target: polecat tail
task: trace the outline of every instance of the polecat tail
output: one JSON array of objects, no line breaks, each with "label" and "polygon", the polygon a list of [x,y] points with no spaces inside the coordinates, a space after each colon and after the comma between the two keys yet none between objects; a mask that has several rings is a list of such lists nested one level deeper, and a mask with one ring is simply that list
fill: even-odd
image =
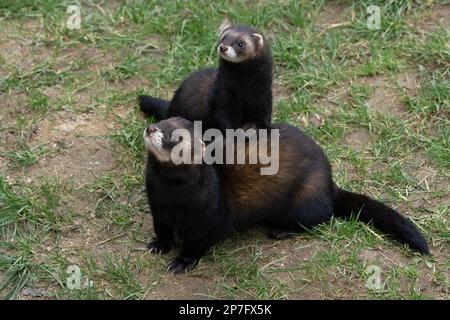
[{"label": "polecat tail", "polygon": [[346,191],[336,187],[334,206],[334,210],[335,216],[342,217],[349,217],[353,215],[358,215],[360,221],[367,223],[372,223],[376,228],[393,237],[402,243],[407,244],[413,249],[425,255],[430,255],[429,246],[423,236],[411,220],[409,220],[393,209],[367,196]]},{"label": "polecat tail", "polygon": [[140,109],[145,115],[149,117],[153,116],[157,122],[158,121],[165,119],[167,111],[170,101],[149,96],[142,95],[138,97]]}]

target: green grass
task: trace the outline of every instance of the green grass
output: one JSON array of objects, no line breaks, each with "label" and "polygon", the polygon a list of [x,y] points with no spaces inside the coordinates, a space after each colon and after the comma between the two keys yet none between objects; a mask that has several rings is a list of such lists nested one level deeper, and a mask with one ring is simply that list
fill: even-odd
[{"label": "green grass", "polygon": [[286,297],[283,293],[283,285],[260,265],[264,262],[262,248],[256,246],[250,245],[239,248],[221,247],[216,248],[212,255],[212,259],[206,259],[214,262],[218,267],[222,278],[219,282],[219,290],[216,295],[212,294],[211,297],[233,299],[239,298],[262,299],[280,299]]},{"label": "green grass", "polygon": [[55,210],[60,204],[63,185],[47,182],[29,188],[24,184],[12,185],[0,177],[0,223],[1,229],[0,254],[0,264],[5,276],[4,280],[1,285],[1,290],[5,292],[5,298],[15,298],[25,285],[36,280],[36,278],[59,282],[58,278],[53,275],[55,271],[52,266],[42,261],[38,261],[37,250],[41,249],[42,244],[49,240],[49,235],[68,222],[69,216],[61,217],[56,214]]},{"label": "green grass", "polygon": [[10,162],[10,166],[17,168],[24,167],[28,167],[38,163],[40,158],[49,153],[48,149],[43,145],[39,145],[32,147],[25,141],[23,139],[19,139],[17,143],[17,149],[3,152],[2,151],[1,155],[7,158]]},{"label": "green grass", "polygon": [[142,296],[145,292],[142,286],[146,284],[140,284],[132,270],[127,260],[123,261],[117,261],[110,257],[106,257],[105,260],[106,264],[105,268],[105,272],[107,276],[107,280],[115,283],[116,291],[117,289],[120,293],[122,295],[117,298],[126,299],[136,299]]},{"label": "green grass", "polygon": [[[7,0],[0,2],[0,46],[0,97],[4,105],[0,111],[0,296],[7,299],[23,297],[24,288],[36,288],[46,293],[44,298],[71,299],[136,299],[188,297],[262,299],[284,299],[289,298],[448,299],[450,290],[448,277],[450,230],[448,202],[450,175],[450,73],[449,29],[426,27],[446,1],[383,0],[345,1],[193,1],[93,1]],[[197,69],[217,65],[215,30],[226,16],[236,22],[253,25],[262,30],[270,42],[274,59],[274,78],[282,97],[275,107],[274,121],[287,122],[303,129],[323,147],[333,166],[335,179],[340,186],[370,195],[388,203],[414,220],[432,245],[433,257],[421,258],[376,230],[355,220],[347,221],[336,219],[296,238],[281,242],[268,241],[263,234],[252,232],[226,242],[202,259],[197,269],[181,279],[166,275],[165,265],[175,253],[162,257],[146,254],[142,247],[153,235],[144,188],[144,156],[142,132],[149,120],[144,120],[137,109],[136,96],[143,93],[169,98],[182,79]],[[396,113],[367,103],[380,91],[375,87],[380,83],[396,96]],[[85,279],[92,280],[92,285],[72,290],[66,287],[67,267],[79,265]],[[68,30],[65,26],[67,5],[81,5],[82,25],[81,30]],[[382,267],[382,291],[366,289],[367,267],[372,264]],[[382,16],[380,30],[368,30],[366,8],[373,4],[380,5]],[[56,178],[48,159],[54,163],[64,161],[65,177]],[[369,136],[357,149],[348,137],[355,132]],[[81,126],[73,131],[59,129],[66,120]],[[412,85],[398,82],[406,74],[412,74],[417,82]],[[66,156],[73,153],[86,161],[79,163]],[[387,96],[374,101],[390,102]],[[372,260],[362,259],[368,253]]]},{"label": "green grass", "polygon": [[409,110],[414,113],[417,113],[424,116],[448,115],[450,111],[450,84],[449,86],[450,78],[449,69],[444,72],[438,72],[430,74],[426,80],[419,96],[417,97],[405,97],[406,104]]}]

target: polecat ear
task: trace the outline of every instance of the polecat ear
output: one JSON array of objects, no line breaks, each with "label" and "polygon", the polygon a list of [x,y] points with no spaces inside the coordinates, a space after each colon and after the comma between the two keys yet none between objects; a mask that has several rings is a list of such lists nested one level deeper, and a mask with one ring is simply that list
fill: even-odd
[{"label": "polecat ear", "polygon": [[232,25],[228,18],[225,18],[221,25],[219,27],[217,31],[217,36],[219,37],[228,29],[232,26]]},{"label": "polecat ear", "polygon": [[264,44],[264,40],[262,35],[255,33],[251,35],[256,39],[256,44],[257,42],[258,47],[262,47]]}]

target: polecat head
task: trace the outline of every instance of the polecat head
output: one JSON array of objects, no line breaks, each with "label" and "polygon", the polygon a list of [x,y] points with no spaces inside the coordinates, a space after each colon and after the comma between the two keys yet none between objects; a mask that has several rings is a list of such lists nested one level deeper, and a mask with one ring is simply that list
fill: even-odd
[{"label": "polecat head", "polygon": [[[179,164],[183,163],[188,164],[192,163],[179,162],[182,160],[185,161],[192,161],[191,156],[195,155],[197,145],[200,145],[200,155],[204,150],[204,144],[202,140],[199,140],[199,144],[194,144],[194,123],[188,120],[180,117],[173,117],[150,125],[143,131],[144,143],[147,150],[160,162]],[[181,159],[183,156],[183,152],[187,153],[187,158]],[[175,148],[177,148],[176,152],[173,152]]]},{"label": "polecat head", "polygon": [[234,63],[238,63],[252,59],[260,55],[265,47],[265,40],[261,33],[251,27],[243,25],[239,25],[233,26],[226,21],[219,27],[218,34],[219,41],[217,49],[221,58]]}]

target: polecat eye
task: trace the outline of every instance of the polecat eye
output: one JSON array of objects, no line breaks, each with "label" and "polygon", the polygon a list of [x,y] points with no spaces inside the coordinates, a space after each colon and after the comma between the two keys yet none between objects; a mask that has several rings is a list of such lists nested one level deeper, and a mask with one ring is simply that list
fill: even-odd
[{"label": "polecat eye", "polygon": [[238,45],[238,47],[243,48],[245,45],[245,43],[243,42],[239,42]]}]

